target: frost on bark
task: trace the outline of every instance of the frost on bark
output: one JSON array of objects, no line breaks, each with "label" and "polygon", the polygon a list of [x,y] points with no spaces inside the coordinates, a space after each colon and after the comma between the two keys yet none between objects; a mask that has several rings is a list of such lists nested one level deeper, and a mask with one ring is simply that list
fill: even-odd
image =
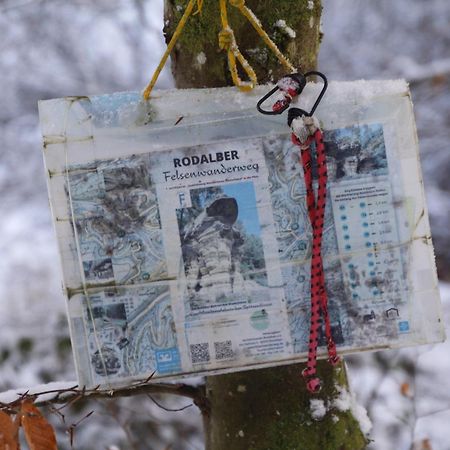
[{"label": "frost on bark", "polygon": [[[204,418],[206,450],[363,450],[368,443],[350,410],[342,410],[333,406],[342,389],[349,389],[344,367],[332,368],[327,362],[321,361],[318,365],[319,376],[323,379],[324,388],[320,394],[312,397],[306,390],[301,374],[304,365],[300,364],[207,377],[205,390],[210,407],[202,408]],[[201,13],[190,18],[172,54],[172,68],[177,88],[219,87],[231,85],[231,78],[228,71],[226,53],[218,49],[218,33],[221,28],[218,0],[205,0]],[[261,21],[264,28],[282,51],[300,71],[304,72],[316,68],[320,38],[320,19],[322,7],[319,0],[247,0],[247,4]],[[234,7],[228,4],[229,20],[241,51],[255,69],[260,84],[277,79],[286,72],[266,47],[256,32]],[[169,40],[187,4],[187,0],[165,0],[165,40]],[[310,402],[312,398],[322,400],[327,412],[322,418],[314,417]]]}]

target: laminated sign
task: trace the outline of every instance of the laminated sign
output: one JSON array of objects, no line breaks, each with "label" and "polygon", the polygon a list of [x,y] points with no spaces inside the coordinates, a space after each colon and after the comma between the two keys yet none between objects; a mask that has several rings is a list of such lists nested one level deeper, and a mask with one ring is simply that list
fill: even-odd
[{"label": "laminated sign", "polygon": [[[89,387],[126,385],[154,374],[154,379],[227,372],[304,361],[308,348],[310,321],[310,267],[312,240],[299,147],[292,143],[285,116],[263,116],[256,111],[256,102],[269,88],[262,86],[247,94],[230,89],[158,91],[146,103],[138,92],[88,97],[74,97],[45,101],[39,104],[50,199],[62,263],[73,347],[80,384]],[[340,354],[437,342],[444,338],[435,265],[418,155],[418,145],[408,86],[403,81],[375,82],[332,83],[317,111],[324,134],[328,180],[322,250],[331,329]],[[300,102],[313,101],[321,87],[308,83]],[[319,355],[326,355],[325,330],[319,328]]]}]

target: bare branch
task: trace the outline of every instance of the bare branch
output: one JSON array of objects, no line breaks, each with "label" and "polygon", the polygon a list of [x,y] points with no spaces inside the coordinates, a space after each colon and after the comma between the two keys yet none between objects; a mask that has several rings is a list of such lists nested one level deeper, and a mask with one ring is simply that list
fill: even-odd
[{"label": "bare branch", "polygon": [[[82,398],[99,398],[108,399],[124,397],[128,397],[136,395],[163,394],[168,394],[190,398],[200,409],[205,408],[206,403],[204,391],[204,386],[196,386],[180,383],[148,383],[154,374],[147,378],[147,379],[130,386],[114,389],[102,389],[98,386],[92,389],[80,388],[75,385],[67,388],[44,390],[36,392],[29,390],[24,393],[19,391],[15,394],[17,398],[7,403],[0,401],[0,409],[11,411],[25,399],[33,399],[36,406],[45,406],[53,404],[63,404],[65,406]],[[43,396],[47,397],[52,394],[55,395],[49,398],[39,399]]]}]

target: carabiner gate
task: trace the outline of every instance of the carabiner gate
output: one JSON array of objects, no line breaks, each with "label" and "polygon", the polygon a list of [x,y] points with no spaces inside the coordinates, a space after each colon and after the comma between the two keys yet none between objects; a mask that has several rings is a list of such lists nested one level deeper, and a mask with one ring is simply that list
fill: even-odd
[{"label": "carabiner gate", "polygon": [[[257,104],[257,110],[261,113],[267,115],[275,115],[282,114],[290,105],[292,99],[300,94],[306,85],[306,77],[300,73],[296,73],[294,74],[290,74],[283,77],[279,80],[276,86],[259,100]],[[260,106],[278,90],[282,91],[284,98],[276,101],[272,107],[272,110],[265,110]]]},{"label": "carabiner gate", "polygon": [[[328,86],[327,78],[323,73],[316,71],[311,71],[304,74],[299,73],[287,75],[280,80],[275,87],[260,99],[257,104],[257,110],[261,113],[267,115],[275,115],[282,114],[290,105],[293,98],[300,95],[306,85],[307,78],[313,76],[319,76],[323,81],[323,87],[314,104],[310,111],[308,112],[299,108],[293,108],[293,115],[297,116],[301,115],[312,116],[326,91]],[[283,92],[284,98],[276,101],[273,105],[271,110],[266,110],[262,108],[262,104],[279,90]]]}]

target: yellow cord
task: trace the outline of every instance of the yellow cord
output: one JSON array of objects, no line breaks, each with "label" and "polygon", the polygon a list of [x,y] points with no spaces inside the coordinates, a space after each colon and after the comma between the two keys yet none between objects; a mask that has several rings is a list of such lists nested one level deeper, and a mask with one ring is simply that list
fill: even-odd
[{"label": "yellow cord", "polygon": [[[250,91],[257,83],[257,78],[254,70],[239,50],[233,31],[229,25],[226,5],[228,1],[244,15],[255,29],[259,35],[285,68],[291,73],[296,71],[288,59],[282,53],[264,30],[259,21],[252,11],[245,4],[245,0],[219,0],[222,28],[219,34],[219,47],[227,51],[229,68],[233,82],[238,88],[244,91]],[[190,0],[181,19],[177,26],[164,54],[154,73],[150,82],[145,89],[143,93],[144,101],[148,100],[159,76],[188,19],[192,14],[196,2],[197,4],[197,10],[193,15],[201,13],[204,0]],[[238,74],[237,65],[238,60],[250,81],[242,81]]]},{"label": "yellow cord", "polygon": [[276,56],[283,66],[291,73],[296,72],[296,69],[278,48],[265,31],[262,27],[260,22],[254,14],[245,4],[245,0],[229,0],[230,4],[238,9],[248,20],[255,29],[264,42]]},{"label": "yellow cord", "polygon": [[143,97],[146,102],[149,98],[152,90],[168,58],[188,19],[192,12],[195,3],[197,2],[198,8],[197,12],[200,12],[203,4],[203,0],[190,0],[182,17],[178,24],[176,29],[158,66],[156,69],[150,82],[145,89],[143,93]]},{"label": "yellow cord", "polygon": [[197,11],[192,15],[196,15],[200,13],[201,13],[203,6],[203,1],[205,0],[197,0]]},{"label": "yellow cord", "polygon": [[[222,27],[223,27],[219,35],[219,48],[227,50],[229,67],[233,82],[240,90],[249,91],[257,84],[257,79],[256,74],[253,69],[240,51],[236,42],[233,31],[229,26],[226,5],[226,0],[220,0],[220,8]],[[241,65],[245,72],[249,76],[249,81],[242,81],[238,74],[236,62],[236,58]]]}]

